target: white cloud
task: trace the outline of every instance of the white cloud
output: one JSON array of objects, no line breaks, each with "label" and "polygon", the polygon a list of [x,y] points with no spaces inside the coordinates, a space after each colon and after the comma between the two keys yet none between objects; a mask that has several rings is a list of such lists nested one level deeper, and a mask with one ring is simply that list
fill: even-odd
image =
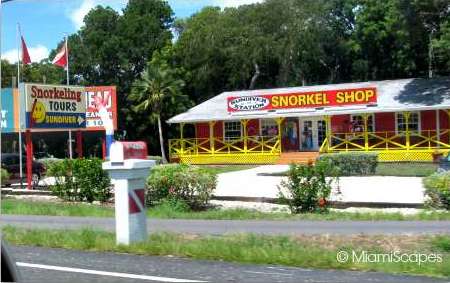
[{"label": "white cloud", "polygon": [[98,5],[109,6],[116,10],[119,10],[124,7],[128,0],[82,0],[81,5],[77,8],[73,9],[75,10],[70,11],[69,16],[72,22],[77,29],[78,29],[84,25],[83,21],[85,16],[90,10]]},{"label": "white cloud", "polygon": [[237,7],[243,5],[251,4],[256,3],[260,3],[264,1],[262,0],[215,0],[214,3],[214,4],[219,6],[222,7]]},{"label": "white cloud", "polygon": [[[32,62],[39,62],[43,59],[48,58],[49,54],[49,52],[48,48],[40,44],[33,47],[29,47],[28,49]],[[7,60],[11,63],[16,63],[17,61],[17,49],[12,49],[2,53],[2,59],[6,59]]]}]

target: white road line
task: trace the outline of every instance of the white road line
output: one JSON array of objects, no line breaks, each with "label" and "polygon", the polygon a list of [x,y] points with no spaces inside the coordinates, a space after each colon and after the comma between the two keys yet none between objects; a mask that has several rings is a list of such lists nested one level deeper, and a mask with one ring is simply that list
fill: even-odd
[{"label": "white road line", "polygon": [[267,272],[251,271],[244,271],[244,272],[256,274],[274,275],[289,276],[293,276],[293,274],[280,273],[272,272]]},{"label": "white road line", "polygon": [[16,262],[17,265],[23,267],[35,268],[58,271],[80,273],[98,275],[115,277],[136,279],[156,281],[163,282],[178,282],[195,283],[206,282],[208,281],[203,281],[183,279],[154,276],[140,275],[127,273],[111,272],[94,270],[75,268],[58,266],[37,264],[28,263],[20,262]]}]

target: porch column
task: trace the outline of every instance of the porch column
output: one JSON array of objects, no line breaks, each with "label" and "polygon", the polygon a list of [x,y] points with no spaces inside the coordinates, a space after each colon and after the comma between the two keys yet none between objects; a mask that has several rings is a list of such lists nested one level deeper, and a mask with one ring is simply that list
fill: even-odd
[{"label": "porch column", "polygon": [[[441,141],[440,136],[440,111],[438,108],[436,111],[436,133],[437,141],[439,142]],[[438,143],[437,142],[437,147],[440,148],[440,144]]]},{"label": "porch column", "polygon": [[76,149],[78,158],[82,158],[83,156],[83,137],[81,129],[76,132]]},{"label": "porch column", "polygon": [[214,154],[215,149],[214,136],[214,126],[216,122],[217,121],[210,121],[209,124],[209,132],[210,136],[209,138],[210,142],[210,146],[211,154]]},{"label": "porch column", "polygon": [[30,190],[32,189],[32,170],[33,154],[33,150],[32,135],[30,130],[26,130],[26,162],[27,182],[27,189]]},{"label": "porch column", "polygon": [[181,154],[185,153],[184,152],[184,139],[183,134],[184,124],[186,124],[182,122],[181,124],[180,122],[180,140],[181,150]]},{"label": "porch column", "polygon": [[[282,143],[281,136],[282,138],[281,129],[281,124],[283,120],[283,118],[279,117],[280,118],[275,118],[275,120],[277,124],[278,132],[278,136],[279,148],[280,154],[282,151]],[[449,114],[450,116],[450,111]]]},{"label": "porch column", "polygon": [[326,128],[326,133],[327,145],[326,152],[330,152],[331,142],[331,135],[332,137],[331,128],[331,116],[327,115],[325,116]]},{"label": "porch column", "polygon": [[243,119],[245,120],[241,120],[241,124],[243,128],[243,133],[244,149],[244,153],[247,153],[247,146],[248,140],[247,129],[248,119]]},{"label": "porch column", "polygon": [[406,134],[405,132],[405,137],[406,149],[409,150],[410,148],[410,139],[409,124],[410,112],[402,112],[403,117],[404,117],[405,128]]},{"label": "porch column", "polygon": [[368,130],[368,115],[369,114],[365,113],[362,115],[364,126],[364,147],[365,151],[368,151],[369,149]]}]

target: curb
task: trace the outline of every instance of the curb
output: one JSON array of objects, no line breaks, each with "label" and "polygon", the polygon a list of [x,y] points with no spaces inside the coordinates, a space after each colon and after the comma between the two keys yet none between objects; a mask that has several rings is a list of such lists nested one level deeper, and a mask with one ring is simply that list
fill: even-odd
[{"label": "curb", "polygon": [[[424,205],[420,203],[400,203],[378,202],[349,202],[329,201],[330,207],[342,209],[351,207],[378,208],[424,208]],[[232,201],[252,202],[259,203],[264,203],[279,204],[279,198],[257,197],[233,196],[213,196],[211,200]],[[45,190],[30,190],[22,189],[24,190],[1,189],[1,195],[30,195],[51,196],[53,195],[51,191]]]},{"label": "curb", "polygon": [[6,189],[2,188],[1,191],[1,195],[36,195],[51,196],[53,195],[51,191],[45,190],[39,190],[15,189]]},{"label": "curb", "polygon": [[[327,203],[329,203],[332,208],[340,208],[340,209],[352,207],[377,208],[424,208],[424,204],[418,203],[400,203],[378,202],[347,202],[331,201]],[[255,202],[261,202],[266,203],[279,204],[279,198],[255,197],[233,196],[213,196],[212,198],[213,200],[232,201]]]}]

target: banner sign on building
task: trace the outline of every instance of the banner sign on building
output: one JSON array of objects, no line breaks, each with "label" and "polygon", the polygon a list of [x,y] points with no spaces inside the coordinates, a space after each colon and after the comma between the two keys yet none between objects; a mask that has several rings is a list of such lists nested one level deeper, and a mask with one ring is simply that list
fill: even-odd
[{"label": "banner sign on building", "polygon": [[2,133],[10,133],[15,131],[15,105],[17,98],[14,94],[13,89],[9,88],[5,89],[2,89],[1,96],[1,103],[2,107],[0,113],[1,120],[0,121]]},{"label": "banner sign on building", "polygon": [[95,87],[86,87],[86,129],[92,131],[104,130],[102,121],[97,110],[95,102],[95,98],[98,97],[103,101],[110,116],[113,121],[114,130],[117,130],[117,109],[116,86],[97,86]]},{"label": "banner sign on building", "polygon": [[70,86],[47,85],[33,84],[23,84],[25,111],[25,120],[26,128],[35,129],[77,129],[86,127],[86,96],[84,87]]},{"label": "banner sign on building", "polygon": [[305,92],[299,92],[278,94],[274,94],[250,96],[230,97],[227,100],[228,112],[250,111],[284,109],[297,108],[309,108],[350,105],[367,104],[373,104],[377,102],[377,95],[376,88],[359,88],[357,89],[329,90],[325,91]]}]

